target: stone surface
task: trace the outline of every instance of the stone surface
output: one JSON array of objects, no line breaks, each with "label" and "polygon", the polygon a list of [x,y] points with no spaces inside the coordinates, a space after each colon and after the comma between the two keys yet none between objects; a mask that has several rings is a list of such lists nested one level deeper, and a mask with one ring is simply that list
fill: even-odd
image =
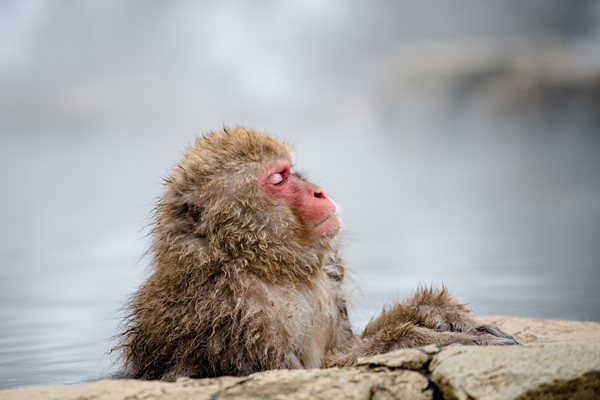
[{"label": "stone surface", "polygon": [[521,399],[591,399],[600,397],[600,345],[585,343],[545,343],[519,346],[485,347],[474,347],[468,346],[447,348],[433,357],[429,368],[432,372],[431,381],[439,388],[445,399],[473,400],[480,399],[498,400]]},{"label": "stone surface", "polygon": [[477,319],[487,323],[496,325],[512,335],[522,343],[535,343],[559,341],[568,341],[592,343],[600,343],[600,322],[594,322],[575,321],[561,320],[549,320],[499,316],[486,316]]},{"label": "stone surface", "polygon": [[83,385],[9,390],[0,392],[0,400],[84,400],[251,399],[434,399],[588,399],[600,398],[600,322],[558,321],[503,317],[484,317],[483,322],[496,324],[526,345],[491,347],[465,346],[441,348],[437,346],[401,350],[381,355],[359,359],[356,366],[351,368],[319,370],[289,370],[269,371],[242,378],[226,377],[215,379],[195,379],[183,378],[174,383],[125,380],[105,380]]},{"label": "stone surface", "polygon": [[30,400],[40,399],[73,400],[115,400],[154,399],[159,400],[168,399],[193,398],[199,400],[212,399],[214,395],[243,380],[243,378],[224,377],[217,379],[206,379],[198,380],[184,379],[180,382],[172,383],[153,381],[119,380],[104,380],[88,384],[73,386],[60,386],[41,388],[31,388],[1,391],[0,400]]},{"label": "stone surface", "polygon": [[364,365],[373,367],[376,366],[385,366],[393,368],[403,368],[413,370],[421,370],[431,358],[430,354],[420,349],[406,349],[404,350],[400,350],[394,351],[384,354],[369,357],[359,358],[357,361],[356,365]]},{"label": "stone surface", "polygon": [[348,399],[379,399],[383,400],[400,398],[410,400],[433,400],[433,390],[425,390],[429,385],[428,379],[418,372],[406,370],[362,370],[358,368],[337,369],[323,370],[280,370],[263,372],[243,378],[226,377],[215,379],[181,379],[174,383],[122,380],[124,381],[105,380],[80,386],[19,389],[0,392],[0,400],[132,400],[136,399],[153,400],[182,399],[207,400],[218,399]]},{"label": "stone surface", "polygon": [[264,373],[252,375],[250,379],[230,389],[217,398],[222,399],[324,399],[393,399],[397,398],[427,400],[433,399],[433,391],[422,392],[429,386],[428,380],[420,373],[406,370],[388,371],[380,370],[376,371],[354,368],[339,369],[335,368],[326,370],[315,370],[269,371]]}]

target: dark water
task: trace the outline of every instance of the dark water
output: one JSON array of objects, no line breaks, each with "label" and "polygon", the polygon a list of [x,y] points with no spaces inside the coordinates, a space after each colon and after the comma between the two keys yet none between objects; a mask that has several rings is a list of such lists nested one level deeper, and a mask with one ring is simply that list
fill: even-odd
[{"label": "dark water", "polygon": [[[443,23],[425,24],[433,18],[426,6],[381,4],[383,12],[340,4],[227,6],[178,2],[169,3],[85,5],[3,2],[0,22],[4,64],[0,76],[0,389],[42,385],[73,384],[110,375],[116,368],[110,338],[118,332],[119,310],[128,295],[143,281],[149,217],[164,178],[196,133],[236,123],[277,134],[295,144],[298,164],[344,208],[344,256],[357,288],[351,316],[357,331],[388,302],[408,295],[421,283],[445,284],[480,314],[600,321],[600,116],[596,58],[597,30],[578,31],[559,15],[577,20],[579,7],[565,12],[565,2],[526,2],[519,9],[489,1],[478,6],[481,23],[472,22],[458,5],[445,9]],[[567,47],[542,36],[548,29],[566,37]],[[546,66],[559,65],[563,75]]]}]

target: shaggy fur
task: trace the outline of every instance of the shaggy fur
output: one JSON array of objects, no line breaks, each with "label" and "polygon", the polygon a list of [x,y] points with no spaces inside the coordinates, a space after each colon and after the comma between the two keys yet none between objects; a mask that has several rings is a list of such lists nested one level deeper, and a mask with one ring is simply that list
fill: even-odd
[{"label": "shaggy fur", "polygon": [[123,357],[121,376],[130,378],[172,380],[184,376],[201,378],[228,375],[241,376],[264,370],[273,369],[349,365],[359,356],[381,353],[397,348],[432,344],[505,344],[511,341],[507,335],[493,327],[480,327],[470,316],[467,308],[449,297],[445,290],[421,290],[411,299],[395,305],[370,324],[361,336],[353,337],[346,310],[345,268],[337,255],[338,246],[335,237],[313,238],[295,209],[285,202],[272,200],[260,188],[258,176],[277,160],[293,159],[292,147],[269,136],[242,129],[235,129],[210,134],[198,139],[166,182],[164,192],[157,207],[150,251],[153,259],[152,276],[132,297],[118,347]]},{"label": "shaggy fur", "polygon": [[456,299],[452,298],[444,286],[440,289],[420,287],[412,297],[400,303],[396,303],[388,310],[384,310],[378,318],[370,322],[360,336],[353,337],[349,345],[342,351],[334,351],[327,356],[321,367],[340,367],[353,365],[359,357],[380,354],[403,348],[419,347],[431,344],[446,346],[451,344],[470,345],[503,345],[518,344],[513,337],[494,326],[479,323],[472,317],[470,309]]}]

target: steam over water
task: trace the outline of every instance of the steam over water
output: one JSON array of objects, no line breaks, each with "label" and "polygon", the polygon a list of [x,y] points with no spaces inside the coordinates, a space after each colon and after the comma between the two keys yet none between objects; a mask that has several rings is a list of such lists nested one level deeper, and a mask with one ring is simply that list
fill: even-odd
[{"label": "steam over water", "polygon": [[357,332],[386,304],[409,295],[419,284],[444,284],[480,314],[600,321],[600,7],[595,2],[525,1],[513,6],[490,0],[477,2],[372,2],[357,6],[341,2],[108,2],[82,3],[22,1],[0,1],[0,169],[2,175],[0,208],[0,389],[76,383],[108,376],[117,369],[110,353],[123,302],[144,281],[150,216],[162,183],[197,134],[236,124],[272,133],[295,144],[298,167],[342,206],[343,256],[356,286],[351,316]]}]

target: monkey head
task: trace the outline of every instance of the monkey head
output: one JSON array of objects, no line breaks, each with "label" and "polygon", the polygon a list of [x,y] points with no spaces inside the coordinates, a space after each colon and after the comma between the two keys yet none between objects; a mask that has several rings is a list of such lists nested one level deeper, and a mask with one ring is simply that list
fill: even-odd
[{"label": "monkey head", "polygon": [[[153,252],[157,258],[166,255],[173,258],[172,262],[180,265],[207,265],[212,261],[214,265],[241,264],[254,268],[296,274],[300,269],[309,274],[332,247],[340,227],[335,203],[320,189],[295,172],[293,166],[293,151],[290,145],[266,135],[243,129],[226,130],[206,135],[189,148],[183,160],[166,181],[164,193],[157,208],[157,223],[153,233]],[[164,264],[164,260],[157,260],[157,264]]]}]

